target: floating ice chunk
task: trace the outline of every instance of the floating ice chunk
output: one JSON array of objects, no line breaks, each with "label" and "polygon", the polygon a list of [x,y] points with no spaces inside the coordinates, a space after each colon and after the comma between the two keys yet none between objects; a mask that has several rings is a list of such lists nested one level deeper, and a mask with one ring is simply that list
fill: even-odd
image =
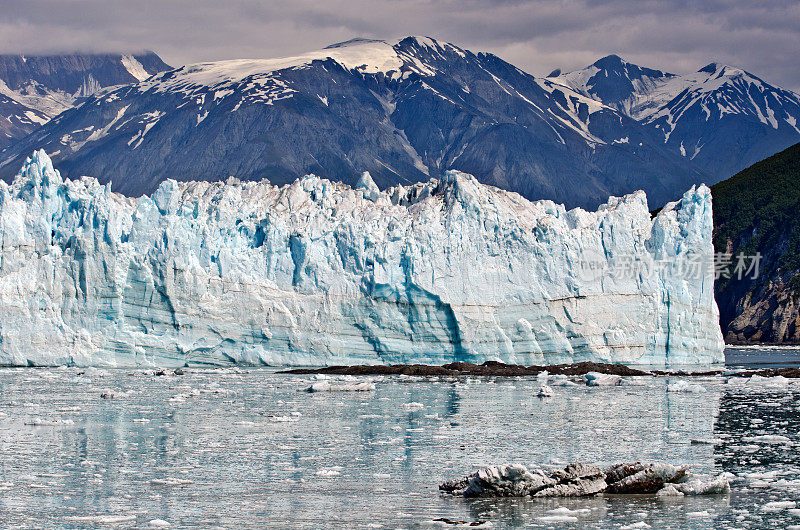
[{"label": "floating ice chunk", "polygon": [[797,505],[796,501],[773,501],[767,503],[760,508],[760,511],[767,513],[775,513],[790,509],[794,509]]},{"label": "floating ice chunk", "polygon": [[310,393],[319,392],[338,392],[336,391],[346,392],[350,391],[355,392],[372,391],[376,389],[376,385],[371,382],[345,383],[341,384],[330,383],[329,381],[323,380],[314,383],[305,390]]},{"label": "floating ice chunk", "polygon": [[542,398],[546,398],[555,396],[555,392],[554,391],[550,386],[546,385],[542,385],[538,391],[537,396],[537,397]]},{"label": "floating ice chunk", "polygon": [[573,497],[593,495],[603,491],[606,486],[601,468],[578,463],[569,465],[562,469],[553,471],[542,469],[534,469],[530,471],[523,464],[509,464],[486,467],[463,479],[445,483],[439,486],[440,490],[469,497]]},{"label": "floating ice chunk", "polygon": [[682,491],[678,490],[673,484],[667,484],[655,494],[659,497],[681,497],[685,495]]},{"label": "floating ice chunk", "polygon": [[424,408],[424,404],[417,402],[408,402],[410,403],[405,403],[402,405],[404,410],[409,411],[415,411],[420,410]]},{"label": "floating ice chunk", "polygon": [[750,442],[770,444],[791,444],[791,439],[785,436],[781,435],[758,435],[756,436],[743,437],[741,440]]},{"label": "floating ice chunk", "polygon": [[74,425],[74,421],[70,419],[48,419],[37,417],[35,417],[25,421],[25,425],[32,426],[65,426]]},{"label": "floating ice chunk", "polygon": [[65,516],[63,520],[74,522],[82,522],[111,525],[135,521],[138,517],[135,515],[93,515],[91,516]]},{"label": "floating ice chunk", "polygon": [[591,509],[587,508],[579,509],[572,510],[566,507],[562,506],[561,507],[546,511],[547,513],[555,515],[572,515],[579,516],[588,515],[591,513]]},{"label": "floating ice chunk", "polygon": [[269,416],[269,420],[274,423],[287,423],[300,421],[298,417],[294,415],[289,416],[285,415],[276,415],[274,416]]},{"label": "floating ice chunk", "polygon": [[321,477],[333,477],[341,475],[343,468],[338,466],[334,466],[334,467],[323,469],[318,470],[314,475]]},{"label": "floating ice chunk", "polygon": [[548,382],[552,386],[556,386],[569,387],[578,386],[578,384],[569,379],[569,377],[565,375],[560,374],[555,376]]},{"label": "floating ice chunk", "polygon": [[148,526],[155,528],[167,528],[171,526],[171,523],[161,519],[153,519],[148,522]]},{"label": "floating ice chunk", "polygon": [[788,390],[790,381],[788,378],[782,376],[766,377],[754,375],[748,378],[740,377],[731,377],[727,380],[729,386],[743,390],[770,392],[784,392]]},{"label": "floating ice chunk", "polygon": [[537,520],[548,523],[561,523],[578,522],[578,517],[567,515],[549,515],[547,516],[541,516],[537,517]]},{"label": "floating ice chunk", "polygon": [[[684,482],[671,484],[667,484],[664,489],[670,488],[679,492],[684,495],[722,495],[730,492],[730,484],[728,479],[725,475],[721,475],[715,478],[705,479],[697,477],[688,479]],[[661,490],[657,493],[663,496],[666,495],[661,493],[664,490]]]},{"label": "floating ice chunk", "polygon": [[680,482],[686,479],[690,473],[687,466],[676,466],[662,463],[646,464],[637,462],[616,465],[606,469],[605,476],[608,486],[607,491],[611,493],[656,493],[667,484]]},{"label": "floating ice chunk", "polygon": [[723,443],[723,440],[719,438],[694,438],[690,440],[690,444],[695,445],[719,445]]},{"label": "floating ice chunk", "polygon": [[152,479],[149,481],[151,485],[158,486],[169,486],[167,487],[176,486],[190,485],[194,482],[187,479],[167,478],[162,479]]},{"label": "floating ice chunk", "polygon": [[597,372],[590,372],[585,374],[586,384],[589,386],[617,386],[621,384],[622,378],[621,376],[612,374],[604,374]]}]

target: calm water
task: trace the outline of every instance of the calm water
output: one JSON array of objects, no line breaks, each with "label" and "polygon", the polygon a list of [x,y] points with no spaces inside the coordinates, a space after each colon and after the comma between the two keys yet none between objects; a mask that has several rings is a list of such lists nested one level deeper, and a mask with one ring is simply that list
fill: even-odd
[{"label": "calm water", "polygon": [[[150,370],[0,369],[0,527],[144,527],[164,521],[174,526],[404,528],[434,526],[436,518],[490,522],[493,528],[559,526],[613,528],[642,522],[654,528],[781,528],[800,524],[800,385],[729,384],[726,377],[693,378],[706,392],[667,392],[668,378],[628,381],[629,385],[609,388],[555,387],[555,398],[537,399],[538,379],[451,378],[423,379],[400,377],[374,378],[376,391],[307,394],[310,377],[282,375],[266,369],[197,369],[180,376],[155,377]],[[580,500],[468,500],[440,495],[437,484],[466,474],[483,465],[513,462],[547,465],[581,461],[603,464],[636,460],[690,464],[696,472],[734,474],[732,495],[661,500],[654,497],[602,497]],[[797,500],[796,511],[766,503]],[[748,350],[753,359],[771,355],[769,350]],[[694,439],[718,439],[717,445],[690,443]],[[113,400],[100,397],[111,391]]]}]

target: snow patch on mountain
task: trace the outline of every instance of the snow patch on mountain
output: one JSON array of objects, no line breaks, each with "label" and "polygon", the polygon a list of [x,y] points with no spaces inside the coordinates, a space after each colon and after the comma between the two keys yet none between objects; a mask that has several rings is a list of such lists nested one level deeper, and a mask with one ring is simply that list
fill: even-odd
[{"label": "snow patch on mountain", "polygon": [[151,75],[137,59],[131,55],[122,55],[121,61],[126,70],[135,78],[139,81],[142,81]]}]

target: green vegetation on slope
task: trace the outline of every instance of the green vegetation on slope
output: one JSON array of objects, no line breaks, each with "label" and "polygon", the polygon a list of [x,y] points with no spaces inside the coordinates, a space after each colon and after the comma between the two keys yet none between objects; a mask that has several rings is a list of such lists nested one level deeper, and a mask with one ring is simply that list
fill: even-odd
[{"label": "green vegetation on slope", "polygon": [[[715,230],[714,245],[716,253],[731,253],[734,257],[741,253],[749,257],[759,252],[762,256],[759,278],[718,278],[716,286],[716,294],[721,313],[721,323],[727,338],[735,340],[748,340],[773,342],[796,341],[798,331],[792,323],[797,321],[795,305],[800,288],[800,143],[753,165],[730,178],[712,187]],[[752,317],[748,323],[748,308],[753,308],[761,302],[760,307],[751,311]],[[736,318],[733,329],[728,328]]]}]

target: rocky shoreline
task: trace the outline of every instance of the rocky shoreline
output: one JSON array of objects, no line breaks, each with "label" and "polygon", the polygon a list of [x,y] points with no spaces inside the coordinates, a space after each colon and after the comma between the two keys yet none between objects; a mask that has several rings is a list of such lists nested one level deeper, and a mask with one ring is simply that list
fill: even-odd
[{"label": "rocky shoreline", "polygon": [[475,364],[464,362],[449,363],[441,366],[417,364],[372,365],[332,366],[312,368],[299,368],[281,371],[278,373],[307,375],[314,374],[363,376],[372,375],[441,376],[497,376],[506,377],[535,376],[544,372],[553,375],[578,376],[593,373],[622,376],[687,376],[696,377],[720,375],[726,375],[738,377],[749,377],[753,376],[770,377],[782,376],[788,378],[800,378],[800,368],[772,368],[756,370],[745,370],[734,372],[721,370],[689,371],[678,370],[674,371],[656,370],[647,371],[629,367],[624,365],[589,362],[543,366],[528,366],[508,364],[495,361],[488,361],[481,364]]}]

